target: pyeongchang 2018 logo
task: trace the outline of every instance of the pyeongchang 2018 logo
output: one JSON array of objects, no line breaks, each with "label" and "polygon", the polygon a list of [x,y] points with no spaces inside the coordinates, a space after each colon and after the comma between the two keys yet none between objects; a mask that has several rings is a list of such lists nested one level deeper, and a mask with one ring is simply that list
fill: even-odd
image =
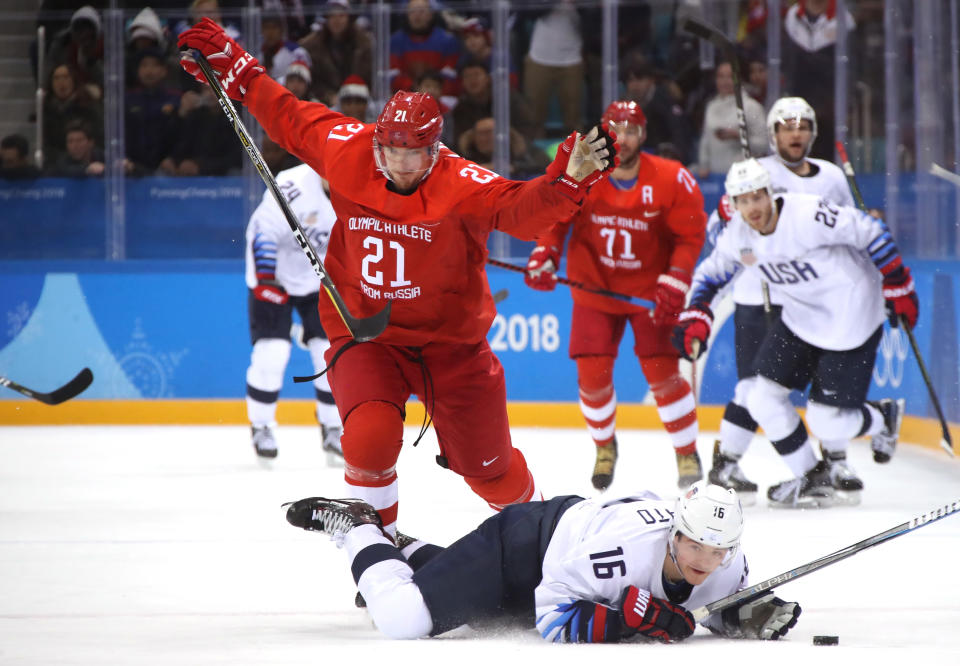
[{"label": "pyeongchang 2018 logo", "polygon": [[890,386],[896,388],[902,384],[905,364],[908,354],[909,348],[904,334],[900,328],[885,328],[879,346],[873,376],[875,383],[880,387]]}]

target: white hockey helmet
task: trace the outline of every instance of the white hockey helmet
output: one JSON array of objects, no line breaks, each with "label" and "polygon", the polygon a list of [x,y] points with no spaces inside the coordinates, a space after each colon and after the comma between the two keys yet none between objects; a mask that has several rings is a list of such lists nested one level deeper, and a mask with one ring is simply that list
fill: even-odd
[{"label": "white hockey helmet", "polygon": [[772,198],[773,192],[770,175],[766,168],[754,157],[733,163],[728,173],[725,182],[726,194],[732,199],[740,195],[760,190],[765,189]]},{"label": "white hockey helmet", "polygon": [[817,121],[815,111],[806,100],[800,97],[784,97],[777,100],[771,108],[767,116],[768,141],[772,152],[779,159],[789,166],[798,166],[798,164],[788,162],[780,156],[776,142],[776,125],[791,120],[808,120],[811,124],[811,137],[805,149],[803,157],[804,159],[808,156],[817,136]]},{"label": "white hockey helmet", "polygon": [[729,562],[737,550],[743,529],[743,512],[740,500],[734,490],[711,484],[703,480],[692,485],[688,491],[679,497],[676,504],[671,535],[671,547],[678,532],[697,542],[711,547],[729,550],[725,563]]}]

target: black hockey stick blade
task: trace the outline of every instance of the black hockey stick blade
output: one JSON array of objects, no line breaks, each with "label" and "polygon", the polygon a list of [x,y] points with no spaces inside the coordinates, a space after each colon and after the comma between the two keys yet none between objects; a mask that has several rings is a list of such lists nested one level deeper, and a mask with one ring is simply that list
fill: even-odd
[{"label": "black hockey stick blade", "polygon": [[722,50],[725,54],[729,54],[733,49],[733,45],[727,37],[719,30],[712,26],[692,18],[686,18],[681,27],[685,31],[699,38],[709,41]]},{"label": "black hockey stick blade", "polygon": [[734,606],[747,599],[847,558],[857,553],[895,538],[954,514],[960,512],[960,498],[948,504],[934,509],[903,523],[856,543],[761,582],[743,589],[733,594],[695,609],[690,612],[698,622],[715,612]]},{"label": "black hockey stick blade", "polygon": [[335,285],[329,276],[318,254],[310,242],[267,166],[263,158],[235,108],[223,89],[207,59],[197,50],[192,50],[192,57],[198,65],[216,97],[220,106],[234,130],[246,152],[281,211],[297,241],[318,277],[350,334],[357,342],[364,342],[374,339],[384,331],[388,323],[392,302],[388,302],[383,309],[370,317],[358,318],[351,314]]},{"label": "black hockey stick blade", "polygon": [[88,368],[84,368],[72,379],[68,383],[49,393],[35,391],[21,385],[5,377],[0,376],[0,384],[29,397],[49,405],[57,405],[75,397],[84,391],[93,382],[93,372]]}]

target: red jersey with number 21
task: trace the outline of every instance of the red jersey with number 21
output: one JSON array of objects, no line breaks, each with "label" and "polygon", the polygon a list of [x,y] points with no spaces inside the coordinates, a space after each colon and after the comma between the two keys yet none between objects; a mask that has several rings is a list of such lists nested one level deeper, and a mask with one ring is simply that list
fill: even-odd
[{"label": "red jersey with number 21", "polygon": [[[337,222],[333,227],[324,264],[353,316],[364,317],[378,312],[390,300],[394,304],[387,329],[376,341],[413,347],[432,342],[472,343],[484,339],[496,312],[486,279],[487,237],[494,228],[521,239],[532,239],[558,219],[567,219],[580,207],[543,176],[529,182],[509,181],[443,148],[431,173],[411,195],[403,196],[387,189],[387,179],[377,170],[372,145],[374,126],[363,124],[317,103],[303,102],[267,76],[255,77],[244,102],[274,141],[308,164],[329,182]],[[321,294],[319,310],[324,327],[331,340],[349,334],[331,302]]]}]

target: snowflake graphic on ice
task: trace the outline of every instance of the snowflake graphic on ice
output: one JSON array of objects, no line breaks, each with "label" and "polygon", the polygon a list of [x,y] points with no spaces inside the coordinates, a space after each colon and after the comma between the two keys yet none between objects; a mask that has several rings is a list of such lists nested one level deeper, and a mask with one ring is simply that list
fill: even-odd
[{"label": "snowflake graphic on ice", "polygon": [[147,340],[147,335],[143,328],[142,322],[138,317],[134,323],[134,329],[131,335],[131,341],[125,346],[123,354],[118,358],[118,364],[123,374],[138,390],[143,398],[154,398],[173,397],[173,390],[169,383],[187,350],[172,352],[156,352]]}]

